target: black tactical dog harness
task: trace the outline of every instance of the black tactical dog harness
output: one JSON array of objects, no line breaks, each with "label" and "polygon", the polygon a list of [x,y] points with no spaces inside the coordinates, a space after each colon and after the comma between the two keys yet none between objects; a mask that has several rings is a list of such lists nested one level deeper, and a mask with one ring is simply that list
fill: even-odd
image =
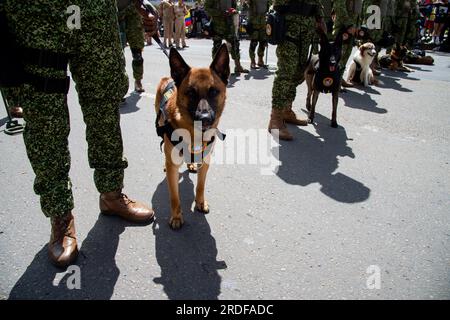
[{"label": "black tactical dog harness", "polygon": [[[223,141],[227,135],[221,133],[217,128],[214,136],[208,141],[202,141],[202,145],[189,147],[189,143],[184,141],[182,136],[178,135],[168,119],[167,110],[168,101],[175,91],[175,83],[172,79],[164,89],[163,92],[155,124],[157,135],[162,138],[160,145],[161,148],[165,140],[164,139],[165,134],[175,149],[177,149],[183,157],[186,163],[202,163],[204,158],[208,156],[212,149],[215,139],[215,135],[217,135],[219,139]],[[163,118],[163,125],[159,125],[159,124]],[[184,154],[183,150],[189,150]]]},{"label": "black tactical dog harness", "polygon": [[340,77],[339,66],[336,66],[333,72],[326,68],[320,67],[320,60],[318,60],[314,66],[315,73],[314,80],[315,87],[319,92],[326,93],[334,92],[339,90],[339,83]]}]

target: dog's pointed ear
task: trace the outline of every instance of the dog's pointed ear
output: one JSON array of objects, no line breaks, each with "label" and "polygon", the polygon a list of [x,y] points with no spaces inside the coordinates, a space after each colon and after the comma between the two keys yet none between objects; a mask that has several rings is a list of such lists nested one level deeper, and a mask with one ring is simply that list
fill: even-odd
[{"label": "dog's pointed ear", "polygon": [[210,69],[215,73],[216,73],[225,84],[228,84],[228,79],[230,75],[230,61],[228,49],[226,44],[222,44],[215,56],[212,63],[211,62]]},{"label": "dog's pointed ear", "polygon": [[177,87],[180,86],[183,80],[187,75],[191,69],[187,64],[182,57],[175,48],[171,48],[169,55],[169,61],[171,72],[171,76],[173,80],[174,80]]}]

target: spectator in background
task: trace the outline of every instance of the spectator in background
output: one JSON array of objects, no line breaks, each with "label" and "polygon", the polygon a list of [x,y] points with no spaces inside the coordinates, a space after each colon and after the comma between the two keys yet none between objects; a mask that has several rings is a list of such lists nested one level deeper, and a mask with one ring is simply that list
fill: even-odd
[{"label": "spectator in background", "polygon": [[[183,1],[184,0],[178,0],[178,2],[174,5],[175,25],[175,44],[177,49],[185,48],[189,46],[186,45],[185,38],[185,16],[186,16],[188,12],[186,6]],[[181,45],[180,47],[180,43],[181,41]]]},{"label": "spectator in background", "polygon": [[433,43],[437,45],[440,45],[440,38],[441,34],[444,29],[444,25],[446,21],[448,13],[448,0],[438,0],[434,2],[433,8],[433,12],[435,16],[433,29],[432,38],[430,43]]},{"label": "spectator in background", "polygon": [[171,47],[172,47],[173,43],[172,42],[173,38],[174,22],[175,15],[174,14],[174,6],[172,0],[162,0],[159,9],[159,13],[162,18],[164,31],[164,44],[166,48]]}]

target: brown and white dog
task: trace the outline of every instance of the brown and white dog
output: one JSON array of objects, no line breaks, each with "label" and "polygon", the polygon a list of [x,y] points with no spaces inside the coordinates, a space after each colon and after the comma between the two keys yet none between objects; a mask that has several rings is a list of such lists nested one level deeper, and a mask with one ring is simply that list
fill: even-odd
[{"label": "brown and white dog", "polygon": [[378,82],[374,75],[372,70],[371,65],[377,53],[374,43],[368,42],[360,46],[356,53],[354,54],[352,62],[349,69],[347,81],[350,82],[363,84],[366,87],[372,84],[377,84]]},{"label": "brown and white dog", "polygon": [[226,88],[230,74],[228,49],[224,43],[220,48],[209,68],[192,68],[188,66],[181,56],[173,47],[170,51],[169,58],[171,73],[171,78],[166,77],[161,79],[156,94],[155,108],[157,115],[156,124],[157,134],[163,138],[164,147],[166,176],[169,189],[171,209],[171,216],[169,222],[171,228],[178,229],[182,227],[184,221],[181,209],[179,193],[179,168],[183,162],[199,164],[195,201],[196,210],[203,213],[209,213],[209,208],[204,194],[206,178],[215,136],[223,139],[223,135],[218,131],[217,127],[225,105],[226,95]]}]

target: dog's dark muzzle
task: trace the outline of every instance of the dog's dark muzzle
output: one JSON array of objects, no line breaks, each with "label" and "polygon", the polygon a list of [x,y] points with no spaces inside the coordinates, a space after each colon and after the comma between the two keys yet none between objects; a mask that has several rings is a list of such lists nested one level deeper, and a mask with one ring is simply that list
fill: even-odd
[{"label": "dog's dark muzzle", "polygon": [[195,121],[201,122],[203,128],[211,126],[214,122],[215,120],[215,116],[213,111],[211,109],[210,111],[206,111],[200,112],[202,111],[196,111],[194,118],[194,122]]},{"label": "dog's dark muzzle", "polygon": [[199,122],[201,122],[203,130],[204,129],[208,129],[214,122],[216,117],[215,118],[215,113],[213,109],[207,101],[206,99],[202,99],[199,103],[194,114],[194,121]]}]

